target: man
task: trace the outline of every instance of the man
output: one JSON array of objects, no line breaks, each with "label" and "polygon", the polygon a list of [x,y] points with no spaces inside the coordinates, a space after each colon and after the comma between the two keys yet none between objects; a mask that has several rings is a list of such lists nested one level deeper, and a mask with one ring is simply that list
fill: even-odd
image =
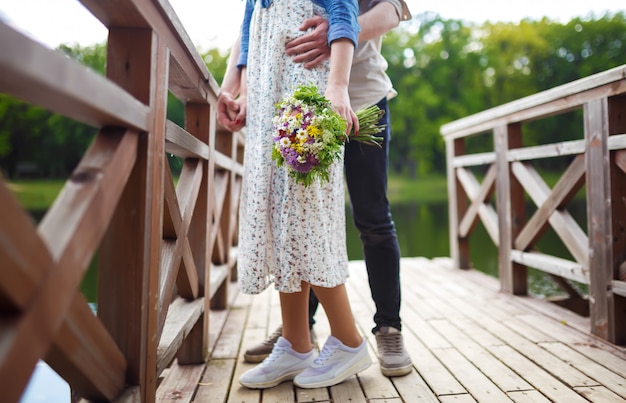
[{"label": "man", "polygon": [[[387,101],[396,94],[386,73],[387,63],[380,52],[383,35],[398,26],[400,22],[411,18],[408,8],[403,0],[359,0],[359,22],[361,29],[358,46],[354,54],[349,87],[350,100],[354,110],[375,104],[386,112],[379,123],[386,126],[385,131],[379,134],[384,137],[383,148],[362,145],[355,141],[346,143],[344,160],[347,186],[350,197],[354,222],[360,233],[372,297],[376,306],[374,321],[376,325],[372,330],[376,337],[381,372],[386,376],[401,376],[412,372],[412,362],[404,346],[401,330],[401,320],[399,315],[401,298],[399,272],[400,250],[387,196],[388,146],[391,134]],[[294,61],[305,63],[305,67],[311,68],[328,59],[330,51],[327,41],[328,24],[323,17],[318,16],[305,20],[300,29],[304,31],[311,30],[302,36],[287,43],[286,52],[294,57]],[[218,101],[218,120],[228,129],[234,131],[241,129],[245,123],[245,112],[235,97],[239,91],[239,70],[235,67],[239,49],[239,39],[233,48]],[[246,351],[244,358],[250,362],[261,362],[271,351],[274,343],[282,333],[279,327],[271,336],[260,344]],[[310,325],[314,324],[313,316],[318,306],[317,298],[311,294]]]}]

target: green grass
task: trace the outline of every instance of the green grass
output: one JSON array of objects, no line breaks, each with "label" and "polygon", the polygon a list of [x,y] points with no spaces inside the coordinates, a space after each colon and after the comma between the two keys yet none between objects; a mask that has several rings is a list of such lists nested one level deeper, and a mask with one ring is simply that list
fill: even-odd
[{"label": "green grass", "polygon": [[[400,203],[412,201],[420,201],[424,202],[435,201],[443,201],[447,200],[447,191],[446,178],[442,176],[429,176],[412,179],[401,177],[393,176],[389,178],[388,190],[389,198],[392,203]],[[26,210],[33,211],[44,211],[48,209],[63,187],[64,180],[21,180],[19,181],[10,181],[9,186],[18,199],[20,203]]]},{"label": "green grass", "polygon": [[[389,176],[388,190],[388,196],[392,204],[400,204],[410,202],[442,202],[448,200],[446,177],[439,175],[431,175],[419,177],[414,179],[401,176]],[[23,180],[9,182],[9,186],[25,209],[31,211],[46,211],[58,195],[64,184],[64,180]],[[553,188],[561,174],[550,173],[541,175],[549,186]],[[584,191],[582,191],[577,197],[584,197]]]},{"label": "green grass", "polygon": [[404,177],[392,176],[389,178],[388,189],[388,196],[392,204],[399,204],[413,201],[424,202],[438,202],[447,201],[447,182],[445,176],[439,176],[433,175],[431,176],[425,176],[412,179]]},{"label": "green grass", "polygon": [[9,181],[9,187],[16,196],[19,202],[26,210],[39,212],[47,210],[60,192],[64,184],[64,180],[21,180],[19,181]]}]

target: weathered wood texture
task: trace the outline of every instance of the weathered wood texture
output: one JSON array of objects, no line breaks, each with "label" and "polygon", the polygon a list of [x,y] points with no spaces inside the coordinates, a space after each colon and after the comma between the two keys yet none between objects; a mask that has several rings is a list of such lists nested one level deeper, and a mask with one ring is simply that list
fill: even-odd
[{"label": "weathered wood texture", "polygon": [[[455,270],[451,259],[402,258],[401,264],[403,336],[415,369],[405,377],[387,378],[380,373],[376,358],[376,341],[372,334],[374,308],[363,261],[352,262],[347,286],[353,312],[360,330],[367,339],[374,364],[364,372],[334,387],[307,390],[296,388],[291,381],[265,391],[249,390],[239,385],[237,376],[254,365],[243,362],[243,352],[273,332],[281,320],[277,294],[272,288],[256,296],[239,294],[234,284],[228,311],[215,311],[210,328],[211,357],[207,364],[193,367],[172,365],[165,373],[157,393],[158,401],[197,402],[363,402],[436,402],[461,401],[490,403],[495,401],[572,402],[608,402],[626,400],[626,351],[589,333],[589,320],[548,302],[526,297],[519,297],[500,292],[497,279],[473,270]],[[317,311],[315,329],[319,344],[323,344],[330,332],[324,312],[322,308]]]},{"label": "weathered wood texture", "polygon": [[[100,75],[59,53],[37,43],[0,21],[0,91],[98,128],[98,134],[42,221],[36,226],[0,176],[0,344],[0,388],[3,402],[18,402],[38,359],[43,359],[67,381],[75,394],[90,400],[153,402],[157,396],[158,377],[172,363],[204,363],[209,353],[209,306],[226,307],[228,282],[236,263],[236,213],[242,172],[243,134],[221,132],[215,117],[218,86],[166,0],[114,0],[105,2],[85,0],[83,4],[109,28],[106,77]],[[82,277],[97,254],[98,296],[96,316],[79,290]],[[168,90],[186,105],[184,129],[166,119]],[[183,160],[180,177],[173,178],[165,153],[173,154]]]},{"label": "weathered wood texture", "polygon": [[[441,132],[445,139],[447,150],[451,256],[457,268],[469,268],[471,235],[479,218],[498,249],[499,276],[502,290],[517,295],[525,295],[527,291],[527,267],[547,272],[570,297],[562,303],[579,310],[583,298],[567,280],[589,285],[588,308],[592,333],[617,344],[626,344],[626,240],[624,236],[624,194],[626,187],[624,155],[626,148],[626,65],[616,68],[476,114],[442,126]],[[584,138],[529,147],[524,145],[524,124],[569,112],[582,109]],[[570,164],[552,189],[548,186],[532,164],[538,159],[570,156]],[[548,229],[553,230],[564,244],[571,256],[550,256],[537,252],[537,245]],[[587,222],[582,228],[566,209],[571,200],[581,192],[586,192]],[[494,151],[474,154],[466,154],[465,140],[478,135],[493,136]],[[487,173],[478,180],[469,167],[484,167]],[[526,200],[532,201],[536,209],[530,218],[526,217]],[[491,189],[495,189],[496,200],[495,207],[490,201]]]}]

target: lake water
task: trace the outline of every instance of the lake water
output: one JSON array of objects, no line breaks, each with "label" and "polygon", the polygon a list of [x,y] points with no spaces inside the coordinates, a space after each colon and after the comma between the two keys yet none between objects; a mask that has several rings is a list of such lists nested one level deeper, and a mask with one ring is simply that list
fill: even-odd
[{"label": "lake water", "polygon": [[[392,205],[392,211],[400,245],[402,257],[423,257],[430,258],[450,256],[449,244],[448,209],[447,201],[427,203],[414,202]],[[470,248],[471,260],[474,268],[495,277],[498,277],[498,266],[497,249],[480,222],[470,237]],[[528,272],[528,288],[531,295],[541,297],[563,295],[563,293],[545,273],[530,268]],[[554,232],[550,228],[537,245],[542,252],[569,259],[573,259],[570,254]],[[359,234],[353,224],[350,209],[346,209],[348,255],[350,260],[363,260]],[[96,296],[97,271],[94,264],[88,271],[83,282],[82,290],[89,301],[95,301]],[[574,201],[568,209],[584,230],[586,218],[584,201]],[[572,284],[582,292],[586,293],[586,288],[577,284]]]},{"label": "lake water", "polygon": [[[392,205],[392,212],[400,245],[402,257],[414,257],[418,256],[429,258],[450,256],[448,210],[447,201],[432,203],[422,203],[416,202]],[[480,222],[470,237],[470,252],[472,264],[474,268],[495,277],[498,277],[498,263],[497,248]],[[528,283],[529,293],[539,297],[565,295],[545,273],[530,268],[528,272]],[[555,233],[550,228],[542,238],[537,247],[543,252],[564,258],[572,259],[570,254]],[[358,232],[352,222],[351,212],[347,208],[347,238],[349,259],[358,260],[363,259]],[[583,201],[573,201],[568,209],[582,228],[586,228],[585,205]],[[582,292],[586,292],[585,287],[578,284],[572,284]],[[529,204],[527,216],[531,217],[532,208]]]}]

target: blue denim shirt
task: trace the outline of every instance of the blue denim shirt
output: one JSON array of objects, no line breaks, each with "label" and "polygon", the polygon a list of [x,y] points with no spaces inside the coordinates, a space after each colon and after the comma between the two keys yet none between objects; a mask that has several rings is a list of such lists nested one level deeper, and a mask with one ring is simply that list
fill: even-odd
[{"label": "blue denim shirt", "polygon": [[[346,38],[351,40],[356,47],[358,40],[358,34],[360,29],[358,23],[358,5],[356,0],[311,0],[315,3],[321,6],[328,12],[329,18],[328,44],[337,39]],[[244,18],[242,25],[241,50],[239,60],[237,65],[240,67],[247,65],[250,21],[254,7],[255,0],[247,0],[245,9]],[[262,7],[266,8],[271,4],[272,0],[260,0]],[[302,21],[293,23],[300,25]]]}]

